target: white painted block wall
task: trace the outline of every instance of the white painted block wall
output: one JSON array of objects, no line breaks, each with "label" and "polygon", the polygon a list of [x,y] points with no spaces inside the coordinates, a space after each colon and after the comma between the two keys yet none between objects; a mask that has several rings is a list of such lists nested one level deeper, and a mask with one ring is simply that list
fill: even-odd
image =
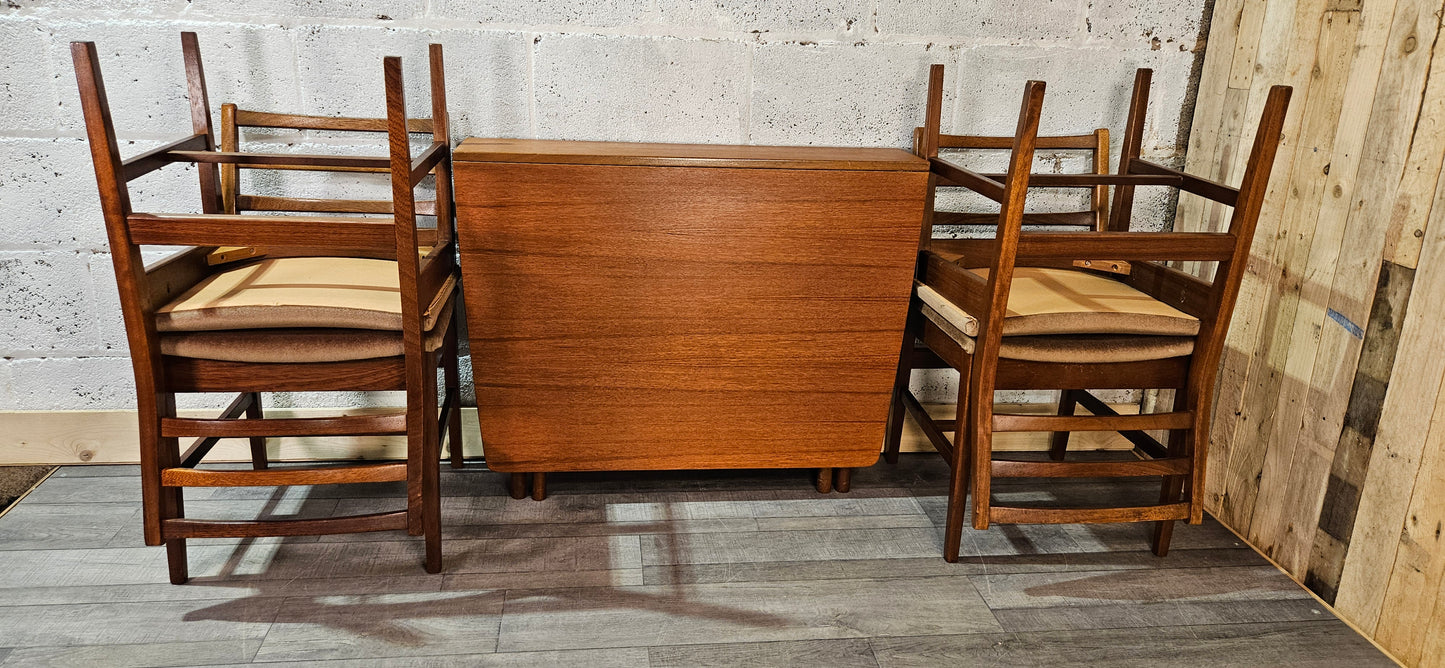
[{"label": "white painted block wall", "polygon": [[[945,132],[1011,133],[1025,79],[1048,81],[1043,132],[1072,133],[1107,125],[1119,134],[1134,67],[1155,68],[1152,110],[1145,153],[1165,163],[1182,163],[1181,117],[1192,105],[1191,73],[1204,44],[1197,39],[1207,0],[1164,3],[1142,0],[433,0],[0,0],[0,410],[124,409],[133,403],[131,373],[92,171],[83,137],[68,43],[74,39],[97,42],[117,127],[129,155],[189,131],[178,35],[184,30],[198,31],[214,105],[230,100],[255,109],[377,116],[382,111],[381,57],[406,57],[414,110],[424,110],[425,44],[444,43],[454,135],[726,143],[909,146],[910,130],[921,121],[928,65],[948,65]],[[137,209],[193,210],[195,173],[171,169],[132,184]],[[1158,198],[1141,203],[1137,224],[1167,227],[1173,206]],[[355,397],[277,397],[277,404],[343,404]],[[926,394],[947,390],[945,375],[921,379]]]}]

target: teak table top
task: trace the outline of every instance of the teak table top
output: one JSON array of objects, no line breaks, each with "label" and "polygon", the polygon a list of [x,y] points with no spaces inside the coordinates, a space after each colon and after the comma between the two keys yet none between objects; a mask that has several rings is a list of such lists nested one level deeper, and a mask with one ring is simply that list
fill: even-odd
[{"label": "teak table top", "polygon": [[907,151],[889,148],[688,144],[467,138],[453,151],[453,160],[460,162],[495,162],[735,168],[894,171],[928,171],[929,165],[927,161]]}]

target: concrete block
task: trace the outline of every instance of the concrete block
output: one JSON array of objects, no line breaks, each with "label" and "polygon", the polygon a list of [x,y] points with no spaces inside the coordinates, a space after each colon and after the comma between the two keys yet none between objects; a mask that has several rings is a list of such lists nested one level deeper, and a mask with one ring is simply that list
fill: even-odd
[{"label": "concrete block", "polygon": [[50,64],[47,58],[49,36],[36,21],[20,19],[14,16],[0,15],[0,130],[41,131],[54,128],[58,104]]},{"label": "concrete block", "polygon": [[523,2],[512,0],[435,0],[429,14],[434,17],[474,21],[483,24],[495,24],[541,26],[585,26],[608,27],[637,24],[649,21],[656,16],[655,3],[648,0],[596,0],[585,2],[570,0],[530,0]]},{"label": "concrete block", "polygon": [[851,35],[863,35],[868,26],[870,15],[870,3],[865,0],[798,0],[794,2],[770,2],[766,0],[679,0],[662,4],[660,8],[660,21],[663,25],[742,32],[832,33],[841,38]]},{"label": "concrete block", "polygon": [[[0,138],[0,249],[22,250],[44,248],[83,250],[102,250],[108,246],[89,149],[85,140],[73,138],[31,139]],[[130,182],[130,189],[133,208],[138,211],[169,212],[199,211],[198,184],[194,166],[172,165]],[[120,147],[122,157],[132,156],[162,144],[158,141],[122,141]]]},{"label": "concrete block", "polygon": [[546,34],[538,37],[535,47],[535,101],[538,135],[543,138],[666,142],[742,143],[747,95],[748,54],[746,45],[729,41]]},{"label": "concrete block", "polygon": [[1148,150],[1173,149],[1178,140],[1179,115],[1189,84],[1193,54],[1162,51],[1128,51],[1104,48],[1071,48],[1041,49],[1018,47],[965,49],[959,56],[959,90],[951,125],[945,122],[945,132],[979,134],[1011,135],[1015,132],[1025,81],[1033,78],[1047,82],[1040,134],[1069,134],[1090,132],[1098,127],[1109,127],[1114,144],[1111,154],[1117,158],[1136,67],[1154,68],[1150,109],[1144,145]]},{"label": "concrete block", "polygon": [[134,376],[130,360],[126,357],[95,357],[59,357],[9,360],[6,366],[10,376],[11,395],[0,410],[97,410],[135,408]]},{"label": "concrete block", "polygon": [[250,20],[272,18],[328,18],[390,20],[401,20],[418,18],[422,15],[423,3],[410,0],[192,0],[187,17],[218,17]]},{"label": "concrete block", "polygon": [[376,117],[385,115],[383,57],[402,56],[409,116],[430,117],[430,107],[427,44],[434,42],[443,44],[447,75],[447,92],[454,140],[470,136],[519,136],[529,132],[527,93],[527,37],[513,32],[457,30],[436,31],[394,28],[309,26],[298,29],[298,69],[306,113]]},{"label": "concrete block", "polygon": [[235,101],[250,108],[290,110],[298,108],[294,53],[288,33],[277,26],[125,20],[100,21],[53,21],[43,24],[51,36],[51,67],[56,76],[61,129],[78,133],[83,127],[69,46],[72,40],[95,41],[99,57],[118,137],[177,137],[192,130],[179,35],[183,31],[197,31],[213,110],[213,122],[219,123],[219,104]]},{"label": "concrete block", "polygon": [[824,45],[766,44],[755,47],[750,142],[756,144],[860,145],[911,148],[913,128],[923,125],[929,66],[935,62],[949,65],[945,74],[945,119],[952,101],[952,91],[958,68],[953,66],[956,55],[952,49],[940,46],[873,44],[830,44]]},{"label": "concrete block", "polygon": [[85,258],[77,252],[0,252],[0,317],[5,326],[0,329],[0,357],[16,354],[57,353],[85,354],[94,351],[97,341],[96,328],[93,316],[95,306]]},{"label": "concrete block", "polygon": [[0,138],[0,248],[13,250],[37,247],[95,249],[104,248],[106,236],[100,213],[95,178],[85,140],[70,138],[35,139]]},{"label": "concrete block", "polygon": [[6,0],[5,4],[0,4],[0,9],[20,9],[39,16],[54,17],[74,16],[93,17],[122,17],[127,18],[150,17],[174,17],[185,9],[189,0]]},{"label": "concrete block", "polygon": [[1036,43],[1041,42],[1067,42],[1079,39],[1085,27],[1083,0],[878,0],[876,30],[884,35],[917,35],[957,45]]},{"label": "concrete block", "polygon": [[1086,29],[1089,42],[1107,41],[1118,47],[1179,51],[1192,51],[1201,38],[1199,34],[1206,4],[1203,0],[1188,0],[1166,3],[1139,2],[1135,0],[1090,0],[1087,5]]}]

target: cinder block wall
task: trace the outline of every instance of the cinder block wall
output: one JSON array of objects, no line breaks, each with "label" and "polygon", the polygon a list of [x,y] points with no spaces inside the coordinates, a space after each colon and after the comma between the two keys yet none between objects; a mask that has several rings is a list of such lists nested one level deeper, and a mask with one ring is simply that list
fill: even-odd
[{"label": "cinder block wall", "polygon": [[[1134,67],[1156,69],[1146,154],[1165,163],[1181,164],[1207,0],[1160,3],[1147,0],[628,0],[72,0],[0,0],[0,411],[124,408],[133,402],[131,372],[68,50],[72,39],[97,42],[120,137],[134,153],[189,131],[178,34],[185,29],[199,33],[214,105],[231,100],[253,109],[376,116],[382,109],[381,57],[407,57],[413,109],[423,110],[425,44],[444,43],[454,135],[726,143],[909,146],[911,129],[921,121],[928,65],[948,65],[945,131],[1008,134],[1012,129],[1025,79],[1048,81],[1043,131],[1059,133],[1121,127]],[[135,182],[137,209],[194,210],[195,173],[168,169]],[[1157,198],[1142,203],[1139,224],[1169,226],[1173,204]],[[277,406],[344,401],[334,398],[278,397]]]}]

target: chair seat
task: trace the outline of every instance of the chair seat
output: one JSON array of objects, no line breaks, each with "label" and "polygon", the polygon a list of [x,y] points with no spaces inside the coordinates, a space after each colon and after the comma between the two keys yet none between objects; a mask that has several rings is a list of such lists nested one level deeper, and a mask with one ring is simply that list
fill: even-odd
[{"label": "chair seat", "polygon": [[[1071,334],[1125,334],[1192,337],[1199,333],[1199,320],[1119,281],[1090,272],[1056,268],[1020,267],[1014,271],[1003,329],[1004,336]],[[918,282],[916,292],[919,298],[969,336],[978,336],[978,320],[926,285]],[[987,278],[988,269],[970,269],[976,274]]]},{"label": "chair seat", "polygon": [[[157,311],[155,321],[158,332],[209,331],[285,328],[332,328],[401,331],[402,325],[398,268],[396,261],[370,258],[323,257],[272,258],[212,274]],[[424,329],[433,329],[442,306],[453,290],[452,284],[445,286],[424,316]]]},{"label": "chair seat", "polygon": [[[351,361],[404,355],[397,265],[394,261],[363,258],[277,258],[213,274],[157,311],[156,323],[163,355],[251,363],[309,363]],[[432,353],[442,346],[454,306],[455,281],[448,281],[424,315],[425,349]]]},{"label": "chair seat", "polygon": [[[1122,283],[1093,273],[1062,269],[1022,267],[1015,270],[999,354],[1000,358],[1053,363],[1109,363],[1143,361],[1191,355],[1199,326],[1198,320]],[[974,351],[978,320],[922,282],[914,287],[922,306],[922,314],[970,354]],[[975,273],[986,276],[987,269],[973,269]]]}]

